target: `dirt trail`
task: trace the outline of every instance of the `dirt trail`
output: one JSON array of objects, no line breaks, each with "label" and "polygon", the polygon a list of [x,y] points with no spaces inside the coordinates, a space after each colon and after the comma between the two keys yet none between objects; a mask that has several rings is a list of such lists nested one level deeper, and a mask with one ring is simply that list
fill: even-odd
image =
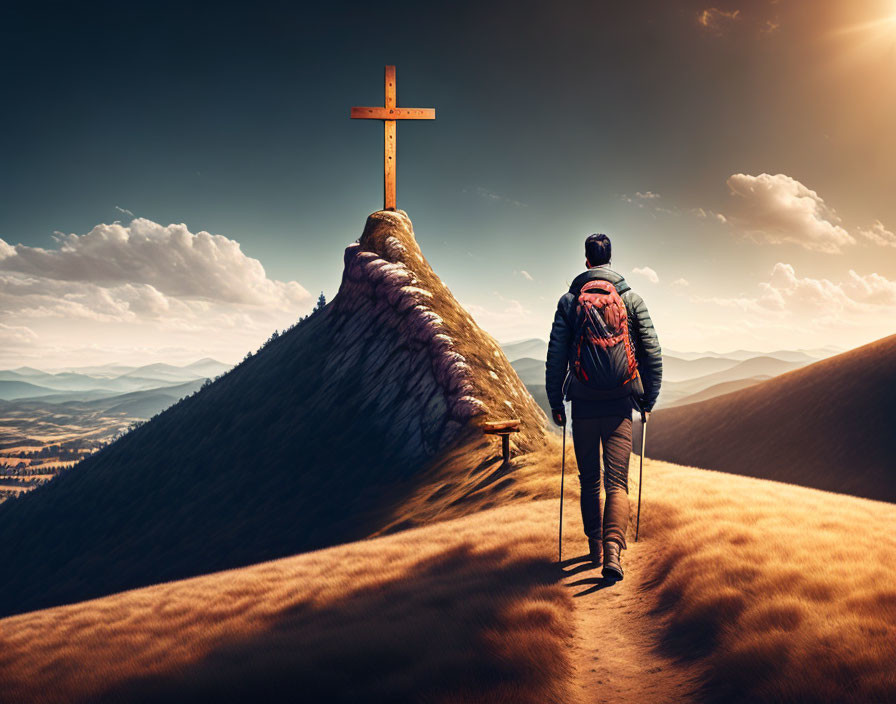
[{"label": "dirt trail", "polygon": [[[651,598],[642,586],[645,569],[656,556],[656,545],[642,536],[639,542],[634,542],[634,525],[630,530],[627,550],[623,551],[622,561],[625,577],[616,583],[602,579],[600,568],[593,565],[587,555],[587,545],[582,529],[574,458],[567,457],[567,472],[572,465],[572,491],[567,490],[564,511],[564,557],[562,568],[565,573],[561,583],[569,589],[574,601],[575,632],[572,656],[575,672],[575,692],[578,704],[591,704],[595,702],[648,702],[652,704],[693,701],[697,669],[684,663],[675,662],[656,650],[658,621],[649,612]],[[637,476],[633,470],[630,476],[630,497],[637,496]]]},{"label": "dirt trail", "polygon": [[564,561],[565,578],[561,582],[570,589],[575,600],[575,616],[576,630],[573,648],[576,693],[581,704],[596,702],[678,702],[691,701],[694,688],[694,673],[656,651],[651,618],[647,613],[649,597],[638,588],[638,570],[650,560],[650,547],[643,542],[631,545],[622,558],[626,577],[619,582],[609,583],[602,579],[600,572],[583,554],[585,549],[576,551],[576,557]]}]

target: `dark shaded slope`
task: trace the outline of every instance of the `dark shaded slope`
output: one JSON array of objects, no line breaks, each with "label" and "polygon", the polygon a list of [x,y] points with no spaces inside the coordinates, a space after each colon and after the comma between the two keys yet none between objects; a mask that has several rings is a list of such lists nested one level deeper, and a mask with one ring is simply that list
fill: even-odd
[{"label": "dark shaded slope", "polygon": [[893,393],[896,388],[896,334],[739,391],[679,407],[660,410],[651,417],[647,447],[649,456],[679,463],[792,483],[886,501],[896,501],[896,434],[893,430]]},{"label": "dark shaded slope", "polygon": [[495,341],[479,329],[426,263],[414,238],[409,219],[402,213],[373,213],[358,244],[348,246],[341,290],[330,304],[219,379],[27,497],[0,506],[0,563],[7,565],[0,587],[0,615],[80,600],[143,585],[234,567],[365,537],[394,522],[397,508],[431,476],[446,476],[445,462],[457,463],[460,480],[476,491],[495,448],[477,426],[482,420],[521,417],[525,431],[514,439],[523,451],[543,447],[545,417],[525,390]]}]

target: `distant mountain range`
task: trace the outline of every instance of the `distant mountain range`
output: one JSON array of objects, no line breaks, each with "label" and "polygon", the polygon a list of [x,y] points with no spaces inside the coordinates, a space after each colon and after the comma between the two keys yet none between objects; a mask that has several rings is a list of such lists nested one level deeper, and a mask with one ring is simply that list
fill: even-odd
[{"label": "distant mountain range", "polygon": [[74,368],[51,371],[44,371],[28,367],[0,371],[0,400],[41,400],[52,402],[90,401],[118,394],[157,389],[218,376],[228,370],[231,366],[210,358],[205,358],[184,366],[157,363],[136,367],[128,367],[114,363],[102,366]]},{"label": "distant mountain range", "polygon": [[[795,350],[780,350],[770,353],[745,350],[736,350],[730,353],[665,351],[664,355],[663,386],[656,408],[674,406],[706,399],[736,390],[741,389],[839,353],[841,348],[830,347]],[[502,348],[525,386],[544,410],[549,413],[544,379],[547,344],[544,340],[534,338],[502,344]]]},{"label": "distant mountain range", "polygon": [[710,351],[702,352],[682,352],[671,350],[666,350],[666,354],[686,360],[692,360],[709,357],[742,361],[758,356],[774,357],[785,361],[800,362],[811,362],[826,358],[844,352],[843,348],[835,346],[826,346],[820,348],[789,350],[778,350],[771,352],[762,352],[740,349],[725,353],[719,353]]},{"label": "distant mountain range", "polygon": [[[687,362],[702,359],[711,359],[732,361],[737,362],[756,357],[773,357],[784,361],[799,362],[810,362],[829,357],[841,353],[845,349],[835,346],[827,346],[819,348],[790,350],[780,350],[768,352],[740,349],[725,353],[709,351],[701,352],[686,352],[664,349],[664,358],[675,358]],[[501,343],[502,348],[508,358],[512,361],[525,357],[545,360],[547,349],[547,341],[537,338],[527,339]],[[719,369],[708,370],[700,373],[708,373]]]},{"label": "distant mountain range", "polygon": [[661,407],[688,402],[689,397],[700,393],[702,398],[707,398],[706,392],[710,389],[714,389],[719,393],[726,393],[732,389],[724,384],[737,383],[741,388],[805,366],[808,362],[794,362],[768,356],[759,356],[739,362],[733,361],[730,367],[711,373],[681,381],[673,381],[664,379],[657,407]]},{"label": "distant mountain range", "polygon": [[[26,491],[38,486],[34,481],[22,486],[22,477],[56,475],[62,467],[97,450],[134,425],[149,419],[198,390],[211,379],[227,371],[229,366],[208,357],[184,366],[176,366],[162,363],[133,367],[116,364],[48,371],[25,367],[0,372],[0,478],[16,477],[18,482],[12,489]],[[10,486],[0,490],[0,503],[9,495]],[[39,459],[33,455],[40,451]]]},{"label": "distant mountain range", "polygon": [[502,349],[507,357],[511,362],[524,358],[532,358],[544,361],[546,357],[548,345],[546,341],[535,338],[521,340],[501,344]]},{"label": "distant mountain range", "polygon": [[[64,393],[32,399],[0,400],[0,411],[4,418],[0,428],[0,448],[19,446],[37,447],[86,437],[107,439],[122,427],[134,422],[148,419],[197,390],[207,381],[203,378],[179,384],[141,391],[110,395],[105,392],[90,392],[100,396],[87,400],[74,400]],[[41,438],[49,438],[45,443]]]}]

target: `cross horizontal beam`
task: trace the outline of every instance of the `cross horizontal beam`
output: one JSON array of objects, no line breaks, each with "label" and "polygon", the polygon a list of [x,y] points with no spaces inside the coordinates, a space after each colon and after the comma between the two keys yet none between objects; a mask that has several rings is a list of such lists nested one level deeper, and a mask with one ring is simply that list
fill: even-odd
[{"label": "cross horizontal beam", "polygon": [[367,107],[351,107],[351,118],[356,119],[373,119],[386,120],[409,119],[435,119],[435,109],[431,108]]},{"label": "cross horizontal beam", "polygon": [[386,65],[385,70],[385,80],[384,107],[352,107],[350,116],[354,119],[367,119],[382,120],[384,127],[384,210],[396,210],[396,121],[406,119],[422,119],[431,120],[435,119],[435,110],[431,108],[398,108],[395,65]]}]

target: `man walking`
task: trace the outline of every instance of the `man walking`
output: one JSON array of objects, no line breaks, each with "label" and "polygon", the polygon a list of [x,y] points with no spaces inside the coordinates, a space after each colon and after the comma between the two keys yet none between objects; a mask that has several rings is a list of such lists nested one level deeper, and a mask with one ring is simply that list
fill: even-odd
[{"label": "man walking", "polygon": [[[624,577],[619,552],[627,547],[625,537],[629,519],[628,470],[632,444],[632,409],[640,410],[645,420],[659,396],[662,374],[661,348],[644,300],[632,291],[621,275],[610,269],[611,243],[606,234],[593,234],[585,240],[586,270],[574,279],[568,291],[560,298],[551,331],[546,363],[546,389],[554,422],[561,426],[567,425],[564,398],[572,402],[572,432],[581,489],[581,511],[591,559],[596,564],[603,564],[603,577],[617,579]],[[603,473],[606,498],[603,513],[600,505],[601,445],[603,449]]]}]

